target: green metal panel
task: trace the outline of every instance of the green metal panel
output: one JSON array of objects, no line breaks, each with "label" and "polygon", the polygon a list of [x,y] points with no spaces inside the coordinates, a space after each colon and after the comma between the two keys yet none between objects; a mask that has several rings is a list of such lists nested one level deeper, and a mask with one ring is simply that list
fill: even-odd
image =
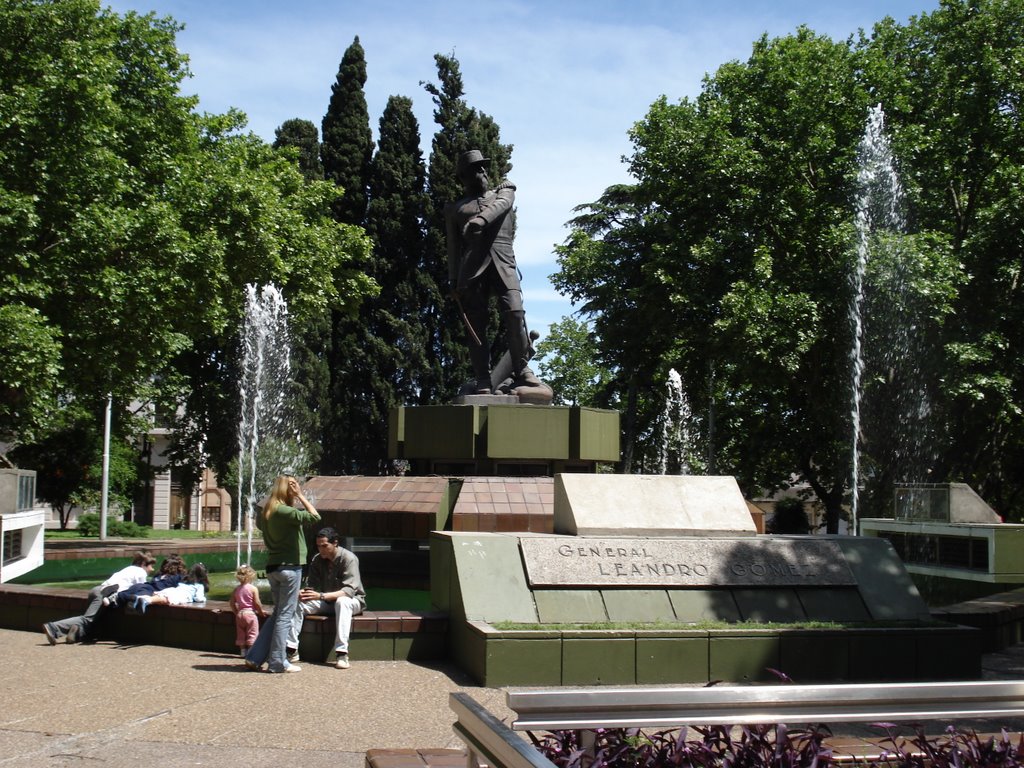
[{"label": "green metal panel", "polygon": [[819,631],[785,631],[780,638],[780,671],[801,682],[841,681],[849,678],[849,643],[845,632]]},{"label": "green metal panel", "polygon": [[981,630],[971,627],[952,627],[948,629],[935,628],[916,636],[917,650],[916,656],[917,660],[916,680],[976,680],[982,677],[981,665],[983,652],[982,645],[983,634]]},{"label": "green metal panel", "polygon": [[636,680],[636,664],[635,660],[636,646],[635,638],[631,634],[627,636],[617,636],[609,631],[605,637],[595,638],[580,638],[565,636],[562,642],[562,685],[615,685],[634,684]]},{"label": "green metal panel", "polygon": [[432,633],[397,634],[394,639],[394,660],[419,661],[441,659],[446,657],[446,634],[438,632]]},{"label": "green metal panel", "polygon": [[405,408],[401,406],[390,408],[388,423],[388,455],[390,459],[404,458],[404,446],[405,434],[404,430],[405,426],[404,421]]},{"label": "green metal panel", "polygon": [[[1024,529],[1020,526],[1007,526],[1006,528],[994,527],[992,531],[993,541],[989,544],[990,562],[990,572],[996,575],[996,580],[1010,576],[1018,577],[1024,569]],[[1007,578],[1008,581],[1018,580],[1015,578]]]},{"label": "green metal panel", "polygon": [[452,526],[451,522],[453,510],[463,484],[463,480],[458,478],[449,478],[448,484],[445,491],[442,496],[436,516],[433,530],[441,531],[450,530]]},{"label": "green metal panel", "polygon": [[535,639],[488,639],[486,650],[486,686],[493,687],[516,685],[556,686],[561,683],[562,643],[560,637]]},{"label": "green metal panel", "polygon": [[710,638],[709,661],[710,679],[721,680],[731,683],[752,682],[767,682],[775,679],[767,668],[778,669],[780,640],[776,633],[767,633],[749,634],[725,632],[717,634],[713,633]]},{"label": "green metal panel", "polygon": [[705,683],[709,678],[709,642],[707,633],[694,633],[694,637],[668,637],[646,636],[646,633],[638,633],[636,641],[636,684],[643,685],[698,683]]},{"label": "green metal panel", "polygon": [[571,458],[580,460],[589,461],[617,462],[620,458],[620,435],[619,412],[614,410],[574,407],[571,412]]},{"label": "green metal panel", "polygon": [[524,405],[491,405],[487,407],[486,428],[487,456],[492,459],[542,459],[553,460],[569,458],[569,409],[561,407]]},{"label": "green metal panel", "polygon": [[604,622],[608,620],[601,594],[599,590],[544,589],[546,590],[535,590],[533,594],[535,600],[540,621],[544,623],[583,623]]},{"label": "green metal panel", "polygon": [[451,611],[451,592],[453,573],[451,541],[448,537],[431,534],[429,542],[430,546],[429,566],[430,574],[431,604],[436,610]]},{"label": "green metal panel", "polygon": [[[395,659],[394,644],[394,636],[390,634],[375,634],[369,635],[353,634],[350,640],[350,657],[353,661],[362,660],[378,660],[389,661]],[[333,649],[326,659],[326,663],[331,663],[336,659]]]},{"label": "green metal panel", "polygon": [[883,629],[862,633],[854,631],[849,632],[850,656],[850,676],[852,681],[894,681],[911,679],[915,673],[917,648],[914,633],[897,630],[887,630]]},{"label": "green metal panel", "polygon": [[482,416],[478,407],[470,405],[451,406],[421,406],[404,408],[404,457],[414,459],[476,459],[476,439],[481,429]]}]

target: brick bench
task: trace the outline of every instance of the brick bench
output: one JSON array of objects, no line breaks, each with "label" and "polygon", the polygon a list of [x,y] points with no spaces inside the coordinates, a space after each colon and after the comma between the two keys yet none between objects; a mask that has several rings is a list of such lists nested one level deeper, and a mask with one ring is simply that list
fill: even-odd
[{"label": "brick bench", "polygon": [[[234,616],[226,601],[210,600],[205,603],[176,606],[162,605],[151,606],[144,616],[111,609],[101,614],[100,635],[127,643],[143,643],[226,653],[236,653]],[[439,612],[413,611],[368,611],[353,620],[350,648],[353,658],[361,660],[402,660],[419,661],[444,658],[446,654],[447,615]],[[87,604],[87,594],[81,590],[2,584],[0,588],[0,628],[39,632],[44,622],[82,614]],[[300,637],[300,655],[309,662],[333,661],[333,644],[335,628],[333,616],[307,616]]]},{"label": "brick bench", "polygon": [[[447,614],[439,612],[409,611],[367,611],[353,618],[350,649],[353,658],[361,660],[398,660],[421,661],[444,658],[446,654]],[[304,660],[333,662],[336,627],[333,615],[310,615],[305,617],[300,635],[300,655]]]},{"label": "brick bench", "polygon": [[448,749],[371,749],[366,752],[365,759],[365,768],[466,768],[467,754],[466,750]]}]

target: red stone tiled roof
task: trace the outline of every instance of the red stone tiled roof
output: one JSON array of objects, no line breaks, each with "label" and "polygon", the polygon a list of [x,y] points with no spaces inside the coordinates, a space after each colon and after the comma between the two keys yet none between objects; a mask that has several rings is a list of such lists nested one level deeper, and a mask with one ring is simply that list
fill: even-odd
[{"label": "red stone tiled roof", "polygon": [[553,532],[553,512],[554,490],[553,478],[547,477],[466,477],[453,511],[452,530],[457,531],[525,532],[549,533]]},{"label": "red stone tiled roof", "polygon": [[[327,524],[333,525],[344,536],[410,539],[426,539],[445,519],[447,510],[443,507],[452,479],[437,476],[414,477],[318,476],[311,479],[303,486]],[[549,477],[510,478],[506,477],[465,477],[452,514],[450,529],[456,531],[526,532],[551,533],[553,529],[554,480]]]},{"label": "red stone tiled roof", "polygon": [[437,514],[450,481],[444,477],[380,477],[358,476],[318,476],[310,479],[304,486],[305,491],[314,495],[314,503],[318,510],[325,511],[355,510],[360,511],[392,511]]}]

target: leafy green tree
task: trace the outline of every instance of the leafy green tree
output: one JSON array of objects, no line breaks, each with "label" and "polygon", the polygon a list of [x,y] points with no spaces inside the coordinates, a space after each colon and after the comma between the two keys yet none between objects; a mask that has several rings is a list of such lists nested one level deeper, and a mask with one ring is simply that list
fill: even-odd
[{"label": "leafy green tree", "polygon": [[849,445],[848,345],[836,341],[848,338],[850,181],[867,102],[866,93],[856,80],[857,62],[849,47],[802,29],[787,38],[758,40],[748,61],[727,63],[708,79],[698,100],[671,105],[659,99],[634,130],[631,169],[639,182],[632,196],[657,214],[639,233],[650,239],[636,265],[638,276],[623,283],[644,300],[618,317],[618,326],[651,334],[653,360],[682,372],[690,400],[708,425],[715,422],[712,461],[718,471],[736,475],[747,492],[785,486],[796,472],[811,485],[826,506],[834,532],[847,485]]},{"label": "leafy green tree", "polygon": [[318,132],[315,125],[307,120],[295,118],[283,122],[275,131],[275,140],[273,144],[274,148],[291,148],[297,152],[298,165],[304,177],[310,180],[322,180],[324,176],[324,170],[320,157],[321,151]]},{"label": "leafy green tree", "polygon": [[[293,329],[301,333],[313,333],[327,311],[355,312],[361,298],[376,292],[376,286],[363,269],[371,246],[362,229],[334,222],[331,207],[338,190],[331,182],[307,181],[293,162],[254,137],[228,132],[208,133],[209,155],[196,168],[204,182],[188,199],[187,224],[212,245],[206,253],[224,273],[225,306],[231,309],[224,322],[195,336],[195,342],[176,359],[177,377],[167,377],[184,408],[167,407],[168,412],[180,414],[175,420],[175,458],[194,473],[185,477],[195,481],[205,458],[222,476],[237,451],[239,333],[241,328],[245,284],[280,284],[290,304]],[[323,365],[316,365],[317,345],[300,345],[298,370],[306,373],[298,378],[306,413],[317,406],[309,400],[323,396]],[[307,441],[318,444],[317,424],[305,420]]]},{"label": "leafy green tree", "polygon": [[[1024,234],[1021,184],[1024,155],[1020,108],[1024,86],[1020,64],[1024,51],[1024,8],[1017,2],[944,0],[936,11],[913,18],[905,26],[886,19],[861,44],[866,74],[884,107],[916,231],[932,239],[931,263],[923,262],[911,280],[938,295],[932,306],[956,321],[930,325],[918,374],[933,382],[930,421],[933,436],[928,479],[966,481],[1008,519],[1024,520],[1024,485],[1020,481],[1024,458],[1024,370],[1018,350],[1024,341],[1020,271]],[[891,482],[902,479],[883,453],[875,459],[879,465],[873,509],[891,500]],[[955,291],[939,290],[922,276],[953,273]],[[878,376],[870,382],[884,397],[889,378]],[[884,427],[887,417],[883,410],[876,421]]]},{"label": "leafy green tree", "polygon": [[555,394],[553,404],[592,407],[606,407],[608,403],[602,403],[602,396],[612,373],[598,363],[599,343],[590,332],[586,323],[570,317],[564,317],[558,323],[552,324],[546,337],[537,345],[536,356],[541,376],[552,388]]},{"label": "leafy green tree", "polygon": [[0,359],[4,359],[4,369],[0,377],[0,437],[8,439],[32,440],[37,433],[44,431],[57,409],[61,348],[55,329],[49,326],[38,310],[21,304],[11,304],[0,307]]},{"label": "leafy green tree", "polygon": [[[95,414],[73,408],[68,408],[58,414],[54,428],[38,441],[19,445],[11,454],[19,463],[37,471],[36,495],[57,512],[61,530],[65,530],[73,508],[98,509],[101,495],[103,443],[102,422]],[[111,508],[126,512],[145,471],[141,466],[138,452],[130,442],[114,437],[110,444],[108,501]],[[116,432],[126,432],[125,427]]]},{"label": "leafy green tree", "polygon": [[[429,370],[422,382],[421,403],[443,402],[455,395],[470,374],[467,346],[464,342],[465,331],[457,306],[449,297],[444,211],[445,204],[461,197],[464,191],[456,175],[458,155],[470,149],[478,149],[491,160],[489,176],[493,183],[506,177],[511,169],[512,146],[500,143],[500,130],[493,118],[470,107],[464,98],[464,88],[459,62],[451,55],[434,54],[439,83],[421,82],[435,103],[434,118],[438,128],[433,137],[428,173],[429,208],[427,217],[426,272],[433,284],[431,304],[426,307],[425,321],[431,340],[428,350]],[[497,327],[496,313],[491,319],[491,325]]]},{"label": "leafy green tree", "polygon": [[131,14],[119,17],[86,0],[59,3],[12,2],[6,5],[0,36],[0,77],[5,85],[0,101],[4,122],[0,146],[0,302],[32,309],[47,323],[51,344],[42,349],[50,355],[59,342],[64,386],[80,399],[99,399],[109,390],[123,401],[140,379],[166,363],[185,343],[183,318],[197,318],[188,284],[180,275],[192,255],[177,249],[174,220],[159,192],[174,175],[173,158],[191,150],[194,100],[178,96],[178,86],[187,72],[185,61],[173,47],[174,23]]},{"label": "leafy green tree", "polygon": [[656,361],[662,357],[669,342],[662,332],[672,332],[661,318],[668,312],[665,291],[645,270],[660,231],[659,211],[639,200],[635,186],[615,185],[606,189],[598,201],[575,208],[577,215],[569,222],[571,232],[565,243],[555,248],[560,271],[551,277],[553,284],[580,306],[579,312],[593,323],[593,338],[600,340],[595,361],[612,373],[600,395],[607,405],[619,403],[624,410],[623,435],[623,472],[634,471],[634,457],[646,453],[660,405]]},{"label": "leafy green tree", "polygon": [[[0,115],[0,305],[18,308],[6,321],[18,333],[7,342],[13,355],[34,335],[38,355],[0,373],[0,393],[20,386],[19,419],[10,431],[28,435],[44,410],[53,402],[52,391],[82,412],[98,413],[109,392],[118,412],[134,400],[159,401],[172,413],[185,405],[178,456],[193,476],[208,455],[223,466],[233,431],[225,427],[237,384],[227,375],[232,340],[239,325],[245,283],[281,284],[299,316],[347,305],[354,307],[373,285],[358,266],[369,250],[363,230],[337,224],[329,214],[337,193],[333,184],[305,181],[294,162],[243,130],[242,114],[196,116],[194,98],[179,95],[188,73],[185,56],[176,49],[174,20],[105,11],[95,1],[38,2],[15,0],[5,6],[0,27]],[[135,426],[118,422],[126,438]]]}]

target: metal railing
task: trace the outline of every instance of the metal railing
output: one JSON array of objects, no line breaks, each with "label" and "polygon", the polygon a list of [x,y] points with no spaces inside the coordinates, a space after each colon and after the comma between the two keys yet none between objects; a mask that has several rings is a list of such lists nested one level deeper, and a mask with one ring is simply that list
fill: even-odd
[{"label": "metal railing", "polygon": [[479,768],[483,763],[495,768],[555,768],[553,763],[548,760],[520,735],[516,733],[473,699],[467,693],[450,693],[449,704],[458,717],[453,729],[466,745],[468,751],[467,768]]},{"label": "metal railing", "polygon": [[459,717],[453,728],[469,748],[468,768],[478,768],[482,760],[494,768],[551,768],[553,764],[514,731],[581,730],[581,745],[593,745],[593,730],[601,728],[678,728],[683,726],[755,724],[800,724],[944,720],[1024,716],[1024,681],[737,686],[718,686],[705,688],[605,687],[583,688],[508,689],[507,703],[517,716],[509,728],[465,693],[451,693],[450,705]]},{"label": "metal railing", "polygon": [[969,682],[740,686],[718,686],[703,688],[599,688],[528,690],[508,689],[508,706],[518,714],[511,728],[518,730],[552,730],[649,727],[664,728],[691,725],[771,723],[812,723],[916,720],[961,717],[1024,716],[1024,682],[1018,681]]}]

